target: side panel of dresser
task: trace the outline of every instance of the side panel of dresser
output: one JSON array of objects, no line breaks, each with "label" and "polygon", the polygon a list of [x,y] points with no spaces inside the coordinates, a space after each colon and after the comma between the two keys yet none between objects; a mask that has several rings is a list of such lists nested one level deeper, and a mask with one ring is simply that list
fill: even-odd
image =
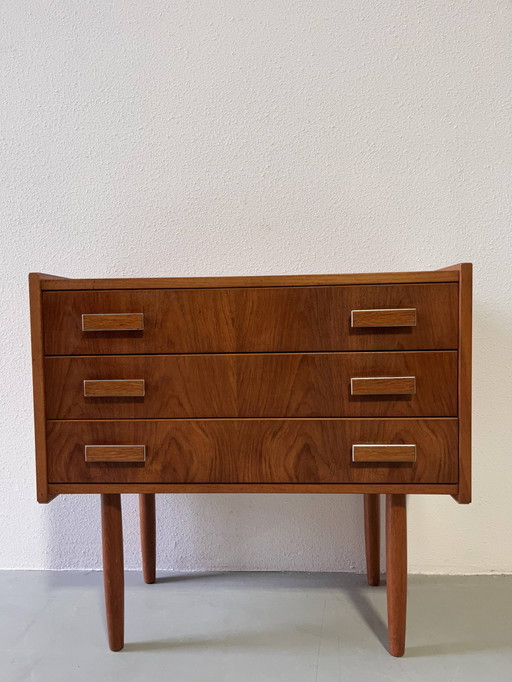
[{"label": "side panel of dresser", "polygon": [[31,348],[33,387],[35,452],[36,460],[36,490],[38,503],[47,503],[57,495],[50,493],[48,487],[46,437],[45,379],[44,362],[44,339],[42,301],[42,282],[51,279],[65,279],[60,277],[38,273],[29,273],[29,297],[31,332]]},{"label": "side panel of dresser", "polygon": [[467,504],[471,502],[472,492],[471,470],[472,466],[471,440],[472,422],[471,418],[472,404],[472,310],[473,267],[471,263],[463,263],[444,268],[444,270],[459,272],[459,321],[458,360],[458,405],[459,427],[459,492],[453,496],[459,504]]}]

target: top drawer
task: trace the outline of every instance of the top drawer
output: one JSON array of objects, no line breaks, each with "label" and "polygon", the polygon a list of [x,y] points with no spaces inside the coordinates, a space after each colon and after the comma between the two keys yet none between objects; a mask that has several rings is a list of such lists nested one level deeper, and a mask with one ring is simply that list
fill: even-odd
[{"label": "top drawer", "polygon": [[458,285],[454,283],[414,284],[254,288],[70,291],[43,292],[43,320],[46,355],[254,352],[444,349],[457,349],[458,327]]}]

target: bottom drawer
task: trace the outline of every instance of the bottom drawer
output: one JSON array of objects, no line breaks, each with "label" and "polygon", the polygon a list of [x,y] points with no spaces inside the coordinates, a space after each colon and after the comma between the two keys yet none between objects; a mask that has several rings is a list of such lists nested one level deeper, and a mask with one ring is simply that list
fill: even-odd
[{"label": "bottom drawer", "polygon": [[[50,421],[47,425],[48,478],[50,483],[353,483],[458,483],[458,419],[327,419],[234,419],[103,421]],[[405,448],[353,448],[364,444],[410,446]],[[86,461],[85,446],[97,446],[87,452],[95,454]]]}]

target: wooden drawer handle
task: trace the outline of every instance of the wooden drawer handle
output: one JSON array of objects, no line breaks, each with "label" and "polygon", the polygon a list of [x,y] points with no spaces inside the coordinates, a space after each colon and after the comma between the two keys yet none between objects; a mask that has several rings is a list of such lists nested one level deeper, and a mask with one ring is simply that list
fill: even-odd
[{"label": "wooden drawer handle", "polygon": [[85,445],[85,462],[144,462],[146,458],[146,445]]},{"label": "wooden drawer handle", "polygon": [[86,332],[99,331],[135,331],[144,329],[144,318],[143,313],[115,313],[111,314],[82,314],[82,331]]},{"label": "wooden drawer handle", "polygon": [[411,395],[416,393],[416,379],[413,375],[403,377],[363,377],[351,378],[351,395]]},{"label": "wooden drawer handle", "polygon": [[403,308],[401,309],[383,309],[361,310],[351,310],[351,327],[391,327],[416,326],[416,308]]},{"label": "wooden drawer handle", "polygon": [[84,380],[83,387],[84,397],[140,397],[145,395],[145,383],[144,379],[132,379],[128,380]]},{"label": "wooden drawer handle", "polygon": [[412,444],[400,445],[402,444],[356,444],[352,446],[352,462],[392,462],[416,462],[416,445]]}]

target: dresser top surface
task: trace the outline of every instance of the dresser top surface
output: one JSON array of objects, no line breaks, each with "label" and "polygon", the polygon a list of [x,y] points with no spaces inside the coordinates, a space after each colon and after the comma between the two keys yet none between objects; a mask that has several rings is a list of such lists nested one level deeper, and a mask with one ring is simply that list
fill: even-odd
[{"label": "dresser top surface", "polygon": [[286,275],[280,276],[242,276],[214,277],[138,278],[87,279],[61,278],[49,275],[39,274],[41,290],[48,291],[122,289],[168,289],[280,287],[319,286],[361,285],[428,283],[459,282],[459,270],[445,270],[408,272],[357,274]]}]

